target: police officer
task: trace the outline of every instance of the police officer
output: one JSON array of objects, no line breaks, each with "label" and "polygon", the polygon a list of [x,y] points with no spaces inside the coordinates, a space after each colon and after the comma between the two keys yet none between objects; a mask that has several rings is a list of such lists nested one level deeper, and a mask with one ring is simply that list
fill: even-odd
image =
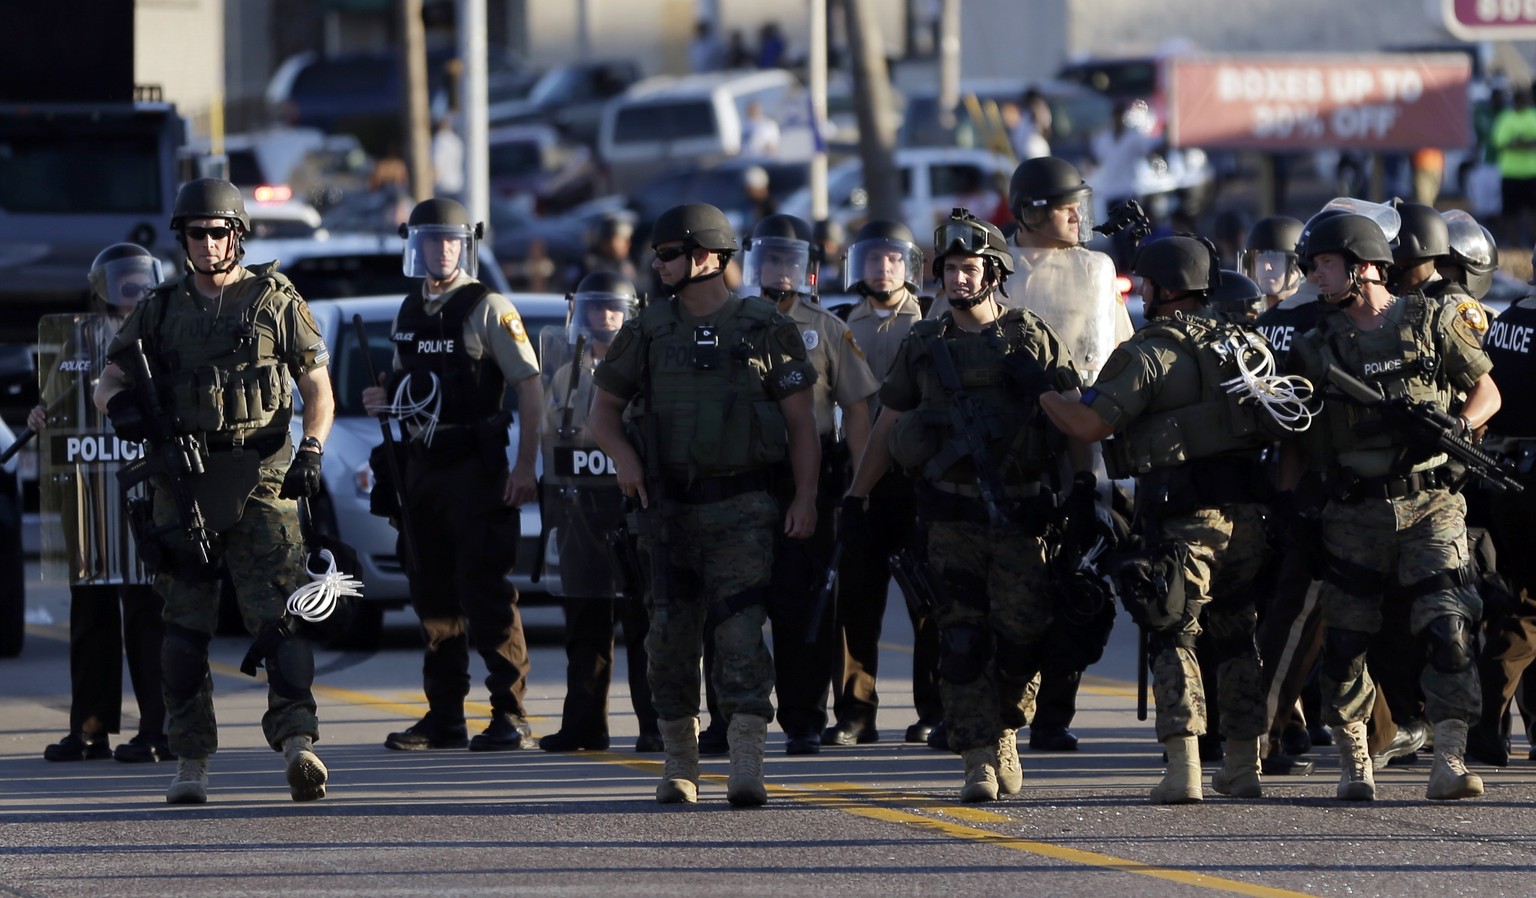
[{"label": "police officer", "polygon": [[589,432],[588,418],[594,392],[591,373],[625,322],[633,318],[640,304],[633,285],[615,273],[597,272],[587,275],[572,296],[567,326],[546,328],[541,337],[540,359],[544,370],[545,418],[541,436],[544,459],[541,510],[544,527],[556,527],[566,632],[567,688],[559,730],[541,738],[538,746],[545,751],[606,750],[609,746],[608,699],[613,670],[615,621],[622,621],[631,699],[639,723],[638,752],[660,752],[663,748],[646,672],[648,660],[643,646],[648,625],[638,583],[616,583],[617,564],[607,536],[624,525],[622,499],[612,467]]},{"label": "police officer", "polygon": [[[881,525],[870,529],[866,542],[845,543],[838,581],[837,607],[838,627],[842,635],[842,664],[833,681],[835,724],[822,734],[823,745],[853,745],[877,741],[879,644],[891,578],[887,558],[897,550],[917,547],[915,492],[913,478],[893,467],[868,490],[868,517]],[[923,254],[905,224],[877,220],[865,223],[848,249],[844,270],[844,289],[862,296],[860,303],[838,309],[874,375],[882,380],[890,373],[901,342],[923,314],[918,292],[923,270]],[[913,629],[912,692],[918,718],[905,732],[905,742],[923,743],[943,718],[938,676],[938,631],[932,616],[907,606]],[[879,393],[869,399],[871,416],[879,410]]]},{"label": "police officer", "polygon": [[[1459,799],[1483,794],[1483,782],[1464,765],[1468,726],[1478,718],[1480,698],[1473,644],[1482,601],[1463,571],[1469,557],[1459,477],[1441,454],[1410,443],[1382,420],[1378,410],[1327,394],[1318,417],[1287,457],[1281,487],[1296,483],[1303,459],[1313,469],[1328,471],[1329,496],[1320,513],[1324,571],[1320,599],[1326,631],[1322,667],[1325,714],[1339,746],[1343,770],[1336,796],[1344,800],[1373,800],[1376,790],[1364,730],[1376,689],[1366,661],[1367,648],[1386,615],[1407,613],[1412,634],[1427,644],[1429,662],[1421,677],[1428,719],[1434,726],[1435,759],[1426,794],[1431,799]],[[1484,424],[1500,407],[1500,394],[1476,331],[1461,316],[1416,292],[1396,297],[1385,285],[1392,254],[1381,228],[1367,216],[1345,213],[1317,224],[1305,237],[1312,278],[1323,300],[1340,311],[1324,316],[1316,329],[1296,339],[1288,366],[1322,385],[1332,364],[1394,398],[1431,403],[1456,417],[1457,429],[1469,433]]]},{"label": "police officer", "polygon": [[[1483,448],[1511,462],[1525,488],[1522,493],[1495,492],[1489,500],[1489,529],[1497,551],[1500,574],[1506,578],[1514,601],[1512,608],[1488,609],[1478,667],[1482,693],[1481,715],[1469,733],[1468,756],[1495,766],[1507,766],[1510,757],[1508,709],[1536,654],[1536,561],[1527,543],[1536,514],[1536,399],[1529,387],[1536,372],[1536,296],[1526,296],[1506,309],[1490,326],[1482,344],[1493,366],[1490,375],[1507,400],[1488,422]],[[1470,232],[1462,231],[1468,242],[1458,251],[1456,230],[1452,230],[1452,256],[1461,255],[1470,264],[1489,270],[1474,280],[1473,295],[1491,281],[1491,267],[1497,265],[1496,251],[1477,245]]]},{"label": "police officer", "polygon": [[[405,275],[424,279],[421,291],[405,297],[394,323],[395,370],[388,389],[368,386],[361,396],[370,413],[400,416],[408,430],[401,489],[406,501],[402,538],[413,607],[421,623],[425,646],[423,684],[429,710],[420,721],[385,738],[387,749],[414,750],[469,747],[472,751],[512,750],[533,747],[523,701],[529,664],[516,590],[505,578],[513,566],[520,533],[518,506],[536,498],[534,471],[538,448],[539,414],[521,415],[516,462],[508,471],[509,417],[504,410],[505,391],[512,386],[520,409],[540,409],[543,398],[535,354],[518,312],[510,302],[475,279],[481,224],[471,225],[466,209],[457,201],[438,198],[417,203],[403,228]],[[468,741],[464,705],[469,689],[469,648],[472,641],[485,663],[492,716],[485,730]]]},{"label": "police officer", "polygon": [[[850,459],[862,456],[871,426],[868,402],[880,388],[845,322],[812,300],[817,275],[811,225],[793,216],[778,214],[759,221],[744,249],[743,290],[774,301],[780,313],[796,323],[817,376],[811,395],[821,450],[821,478],[818,491],[817,530],[807,541],[781,540],[775,558],[775,585],[769,610],[773,635],[779,722],[785,733],[787,754],[817,754],[827,722],[826,701],[833,660],[835,633],[829,609],[817,603],[833,548],[835,502],[847,483]],[[781,502],[793,493],[792,477],[786,467],[779,480]],[[837,410],[841,410],[841,434],[838,423]]]},{"label": "police officer", "polygon": [[565,275],[571,291],[578,289],[581,281],[588,275],[600,272],[613,274],[633,284],[639,274],[631,257],[631,249],[634,226],[630,218],[614,211],[602,216],[591,229],[587,239],[587,250],[579,265],[573,265]]},{"label": "police officer", "polygon": [[[253,635],[282,620],[285,599],[306,581],[295,500],[319,493],[323,444],[334,418],[334,400],[326,366],[330,356],[302,299],[272,263],[242,268],[243,240],[251,225],[238,189],[227,181],[198,178],[179,190],[170,222],[187,256],[188,276],[156,287],[130,314],[112,341],[95,397],[121,439],[138,441],[152,433],[151,409],[128,369],[128,355],[141,344],[178,434],[195,438],[203,472],[188,479],[213,541],[214,553],[232,581],[244,623]],[[167,482],[153,479],[155,546],[163,557],[154,585],[165,604],[162,661],[169,747],[181,760],[166,799],[172,803],[205,803],[208,757],[218,748],[207,649],[216,624],[220,589],[218,569],[195,556]],[[302,801],[324,797],[327,769],[311,749],[319,729],[313,692],[313,649],[306,637],[275,639],[263,661],[268,677],[268,710],[261,723],[267,743],[284,754],[292,799]],[[289,436],[294,382],[303,401],[303,437],[295,454]]]},{"label": "police officer", "polygon": [[1389,279],[1391,288],[1398,296],[1415,289],[1431,299],[1455,302],[1471,299],[1467,288],[1457,281],[1442,277],[1436,266],[1450,254],[1449,229],[1446,221],[1434,207],[1421,204],[1397,201],[1393,205],[1401,219],[1400,229],[1392,248],[1393,262]]},{"label": "police officer", "polygon": [[1436,261],[1437,268],[1442,278],[1462,284],[1473,299],[1482,300],[1491,289],[1495,272],[1499,266],[1497,245],[1490,231],[1463,210],[1454,209],[1441,213],[1447,225],[1449,239],[1448,254]]},{"label": "police officer", "polygon": [[1266,726],[1254,636],[1257,619],[1252,590],[1268,556],[1265,534],[1266,477],[1260,457],[1269,440],[1253,401],[1243,401],[1219,384],[1236,374],[1239,360],[1254,362],[1265,350],[1248,345],[1244,330],[1213,317],[1207,301],[1216,265],[1214,248],[1184,235],[1142,244],[1133,268],[1144,281],[1149,324],[1115,352],[1097,381],[1078,401],[1051,393],[1042,397],[1043,408],[1064,432],[1083,440],[1106,439],[1105,456],[1112,476],[1137,475],[1135,524],[1143,540],[1140,565],[1160,572],[1157,578],[1118,577],[1128,610],[1148,634],[1156,707],[1156,730],[1168,757],[1166,774],[1150,795],[1154,804],[1194,803],[1204,799],[1196,741],[1207,729],[1205,692],[1194,643],[1206,631],[1219,673],[1219,703],[1225,762],[1211,782],[1217,792],[1238,797],[1260,797],[1259,739]]},{"label": "police officer", "polygon": [[[1055,517],[1054,482],[1061,446],[1037,409],[1036,396],[1054,389],[1075,390],[1080,381],[1061,339],[1031,311],[1003,308],[995,296],[1014,265],[1000,230],[958,208],[935,231],[934,278],[941,280],[952,312],[912,325],[879,395],[883,407],[844,504],[845,528],[851,535],[867,523],[866,497],[894,463],[919,473],[916,504],[926,535],[926,572],[934,587],[941,648],[939,671],[949,746],[962,755],[966,769],[961,801],[986,802],[1023,788],[1015,732],[1025,722],[1020,706],[1026,688],[1038,671],[1055,610],[1043,536]],[[1086,446],[1077,445],[1073,455],[1081,469],[1090,464]]]},{"label": "police officer", "polygon": [[[41,450],[43,508],[56,514],[63,528],[43,527],[44,563],[57,562],[70,586],[70,732],[43,752],[47,761],[69,761],[113,757],[126,763],[175,759],[164,734],[165,705],[161,690],[160,649],[164,634],[161,602],[124,536],[126,525],[114,472],[135,448],[116,441],[89,394],[105,362],[106,347],[126,316],[162,278],[160,261],[140,246],[124,242],[105,247],[95,259],[88,274],[94,311],[89,315],[47,315],[39,324],[39,351],[57,352],[55,364],[46,367],[41,403],[30,411],[27,425],[38,435],[49,431],[76,438],[75,445],[102,445],[93,459],[58,449],[71,441],[44,440]],[[120,732],[124,654],[139,711],[138,734],[112,751],[106,734]]]},{"label": "police officer", "polygon": [[[660,215],[651,233],[655,256],[652,267],[672,298],[649,304],[638,318],[624,326],[594,377],[597,388],[590,420],[593,436],[616,467],[620,490],[651,516],[641,547],[653,561],[647,605],[652,621],[647,643],[653,697],[667,754],[657,799],[660,804],[697,801],[699,665],[707,617],[712,624],[715,655],[712,671],[727,718],[731,769],[726,798],[736,806],[762,805],[767,798],[761,767],[768,722],[772,719],[773,663],[763,637],[776,536],[806,540],[817,530],[816,494],[820,462],[811,390],[817,378],[797,328],[765,299],[733,296],[720,276],[738,246],[728,219],[716,206],[694,203],[675,207]],[[795,495],[782,517],[771,493],[774,464],[787,456],[794,472]],[[641,430],[649,435],[645,461],[625,437],[621,416],[637,396],[643,396]]]}]

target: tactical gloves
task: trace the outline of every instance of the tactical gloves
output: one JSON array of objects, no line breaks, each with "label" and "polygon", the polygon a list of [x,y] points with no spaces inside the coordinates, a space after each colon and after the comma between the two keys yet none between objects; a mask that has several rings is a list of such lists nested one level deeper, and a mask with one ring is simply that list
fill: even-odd
[{"label": "tactical gloves", "polygon": [[131,442],[143,441],[149,437],[149,424],[130,390],[122,390],[111,397],[107,402],[106,413],[115,433],[120,439]]},{"label": "tactical gloves", "polygon": [[285,476],[280,497],[286,499],[295,499],[312,497],[318,494],[321,488],[321,478],[322,456],[320,452],[309,449],[301,449],[296,455]]},{"label": "tactical gloves", "polygon": [[1043,393],[1052,391],[1054,387],[1047,372],[1034,356],[1024,351],[1017,351],[1006,354],[1002,361],[1003,376],[1011,387],[1025,398],[1036,399]]}]

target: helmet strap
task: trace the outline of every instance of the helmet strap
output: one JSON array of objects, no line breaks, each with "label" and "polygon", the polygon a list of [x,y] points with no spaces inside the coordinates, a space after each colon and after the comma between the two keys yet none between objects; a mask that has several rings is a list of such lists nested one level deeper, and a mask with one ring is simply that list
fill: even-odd
[{"label": "helmet strap", "polygon": [[875,299],[883,303],[889,300],[896,291],[881,291],[875,290],[868,286],[867,282],[861,280],[855,284],[854,290],[857,294]]}]

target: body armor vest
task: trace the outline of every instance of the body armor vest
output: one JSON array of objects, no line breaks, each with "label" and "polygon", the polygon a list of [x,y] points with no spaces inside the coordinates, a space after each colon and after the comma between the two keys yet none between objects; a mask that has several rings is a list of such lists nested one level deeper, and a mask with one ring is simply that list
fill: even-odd
[{"label": "body armor vest", "polygon": [[500,368],[489,355],[476,359],[469,356],[464,339],[464,321],[489,291],[483,284],[471,283],[455,289],[436,315],[425,312],[426,297],[418,293],[407,297],[403,303],[391,338],[398,354],[401,374],[409,373],[416,384],[412,392],[424,396],[429,375],[436,375],[442,403],[439,422],[446,425],[476,424],[500,411],[504,400],[506,383]]},{"label": "body armor vest", "polygon": [[1312,329],[1328,310],[1319,299],[1288,308],[1278,306],[1261,313],[1253,325],[1263,335],[1276,355],[1282,358],[1288,353],[1295,337]]},{"label": "body armor vest", "polygon": [[757,470],[782,459],[787,452],[788,430],[779,404],[768,391],[765,378],[773,363],[766,351],[776,306],[758,297],[732,298],[717,319],[719,325],[687,327],[679,316],[676,298],[647,305],[639,319],[639,329],[643,337],[645,412],[658,414],[662,461],[667,477],[689,479],[728,476]]},{"label": "body armor vest", "polygon": [[1488,422],[1488,429],[1497,435],[1524,438],[1536,437],[1536,389],[1531,388],[1536,382],[1536,306],[1522,302],[1511,306],[1491,323],[1483,345],[1484,350],[1493,362],[1492,377],[1499,387],[1503,401],[1500,409]]},{"label": "body armor vest", "polygon": [[1173,341],[1184,351],[1190,361],[1181,364],[1198,364],[1198,388],[1186,396],[1160,395],[1148,412],[1136,418],[1124,432],[1104,442],[1104,453],[1109,476],[1118,479],[1213,457],[1254,455],[1280,435],[1269,416],[1251,402],[1241,402],[1238,394],[1228,392],[1221,384],[1239,374],[1238,353],[1253,331],[1235,323],[1177,313],[1173,318],[1155,320],[1131,337],[1133,345],[1155,338]]},{"label": "body armor vest", "polygon": [[[1034,399],[1022,399],[1005,383],[1002,358],[1013,351],[1029,352],[1028,348],[1046,342],[1039,317],[1024,309],[1005,309],[994,325],[983,333],[971,333],[954,326],[948,314],[914,323],[907,339],[915,341],[911,362],[920,368],[920,404],[898,422],[892,437],[893,457],[906,468],[921,471],[931,459],[942,456],[951,444],[965,442],[964,435],[956,432],[950,411],[951,399],[934,369],[928,346],[933,336],[943,336],[963,391],[973,398],[987,420],[977,422],[987,437],[989,455],[1006,487],[1038,483],[1044,473],[1055,471],[1055,459],[1066,442],[1040,413]],[[928,471],[927,479],[967,486],[977,483],[972,458],[964,452],[951,452],[959,459],[935,477]],[[1048,372],[1060,360],[1046,360]]]},{"label": "body armor vest", "polygon": [[286,278],[275,271],[275,262],[247,268],[254,276],[228,286],[219,301],[225,309],[242,309],[238,317],[192,309],[190,299],[173,313],[169,307],[178,292],[196,293],[190,277],[152,290],[146,301],[145,317],[157,324],[145,330],[147,353],[159,370],[163,404],[174,413],[177,433],[229,433],[236,443],[260,442],[261,438],[286,438],[292,409],[290,376],[278,353],[278,297],[287,292],[295,302],[302,302]]}]

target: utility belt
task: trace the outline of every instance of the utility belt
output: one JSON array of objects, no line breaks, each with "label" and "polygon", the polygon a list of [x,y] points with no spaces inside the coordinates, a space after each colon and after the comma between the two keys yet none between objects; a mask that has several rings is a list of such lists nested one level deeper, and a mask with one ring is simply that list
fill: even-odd
[{"label": "utility belt", "polygon": [[[988,510],[976,485],[918,480],[916,486],[917,515],[924,522],[963,522],[985,524],[991,522]],[[1029,536],[1043,536],[1049,527],[1058,517],[1055,494],[1036,483],[1006,487],[1001,502],[1011,523],[1019,527]]]},{"label": "utility belt", "polygon": [[409,458],[416,462],[437,465],[451,464],[478,453],[492,470],[505,466],[505,449],[511,443],[508,431],[511,416],[503,411],[477,423],[446,425],[435,428],[430,445],[420,438],[413,438],[407,442]]},{"label": "utility belt", "polygon": [[287,431],[283,431],[263,434],[248,434],[225,431],[199,434],[199,441],[208,452],[230,452],[239,455],[249,451],[264,459],[276,454],[289,442],[290,437]]},{"label": "utility belt", "polygon": [[1203,508],[1216,508],[1229,505],[1269,502],[1273,492],[1269,478],[1261,461],[1254,457],[1208,457],[1176,466],[1159,468],[1138,477],[1136,497],[1138,517],[1159,521],[1191,514]]},{"label": "utility belt", "polygon": [[772,484],[771,475],[766,471],[753,471],[740,474],[717,477],[696,479],[691,482],[675,480],[669,480],[666,485],[667,499],[686,505],[701,505],[723,501],[749,492],[770,491]]},{"label": "utility belt", "polygon": [[1355,476],[1346,470],[1339,471],[1330,479],[1333,484],[1333,497],[1338,501],[1351,504],[1376,499],[1390,500],[1403,498],[1419,492],[1444,488],[1453,489],[1459,485],[1462,477],[1447,465],[1428,470],[1393,476],[1364,478]]}]

